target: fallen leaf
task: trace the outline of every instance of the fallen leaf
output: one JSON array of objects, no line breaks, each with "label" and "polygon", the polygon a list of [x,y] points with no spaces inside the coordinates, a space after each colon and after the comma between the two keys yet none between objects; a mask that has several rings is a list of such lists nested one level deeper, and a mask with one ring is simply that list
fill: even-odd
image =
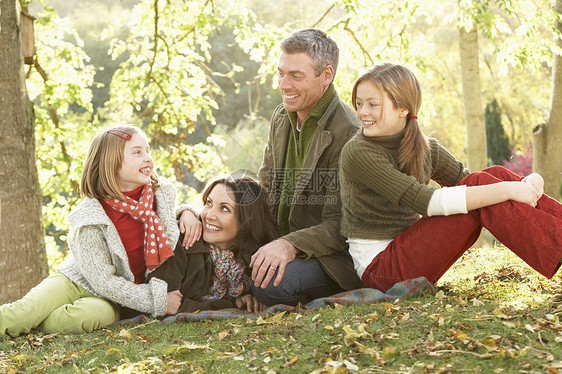
[{"label": "fallen leaf", "polygon": [[534,333],[535,331],[533,327],[529,324],[527,324],[523,327],[529,331]]},{"label": "fallen leaf", "polygon": [[471,301],[474,307],[475,306],[480,306],[484,305],[484,302],[481,301],[475,298],[471,300]]},{"label": "fallen leaf", "polygon": [[359,367],[351,362],[347,360],[343,360],[343,363],[348,370],[357,371],[359,370]]},{"label": "fallen leaf", "polygon": [[497,344],[496,339],[495,339],[491,337],[487,337],[483,339],[482,342],[486,348],[490,350],[494,350],[498,348]]},{"label": "fallen leaf", "polygon": [[493,310],[493,314],[497,317],[504,319],[508,319],[512,318],[504,313],[500,308],[497,308]]},{"label": "fallen leaf", "polygon": [[459,330],[452,336],[456,339],[461,340],[465,340],[469,339],[468,335],[461,330]]},{"label": "fallen leaf", "polygon": [[549,364],[547,368],[552,369],[562,369],[562,362],[555,362],[557,363],[553,363]]},{"label": "fallen leaf", "polygon": [[209,345],[199,345],[188,342],[180,346],[172,346],[165,349],[161,352],[165,355],[172,354],[180,354],[188,351],[200,349],[209,349]]},{"label": "fallen leaf", "polygon": [[219,337],[218,335],[219,341],[221,341],[229,335],[229,332],[226,330],[222,330],[224,331],[219,332]]},{"label": "fallen leaf", "polygon": [[119,333],[119,337],[126,338],[124,339],[129,339],[133,336],[132,335],[129,331],[125,329],[121,329]]},{"label": "fallen leaf", "polygon": [[411,313],[406,313],[401,317],[399,322],[405,322],[409,320],[410,314]]},{"label": "fallen leaf", "polygon": [[108,354],[121,354],[121,350],[117,348],[111,348],[107,350],[106,353],[106,354],[110,355]]},{"label": "fallen leaf", "polygon": [[360,353],[366,354],[371,356],[374,359],[378,361],[380,358],[379,352],[372,348],[370,348],[356,341],[353,341],[354,345],[358,347]]},{"label": "fallen leaf", "polygon": [[382,357],[385,359],[389,357],[397,354],[397,351],[396,347],[392,346],[388,346],[383,349],[383,353]]},{"label": "fallen leaf", "polygon": [[366,324],[362,323],[358,328],[357,330],[352,329],[349,325],[344,326],[343,329],[346,334],[344,338],[346,345],[350,340],[354,340],[358,338],[370,338],[373,336],[369,332],[365,330]]},{"label": "fallen leaf", "polygon": [[256,324],[260,325],[267,324],[273,324],[279,322],[286,313],[285,311],[278,313],[273,316],[266,319],[263,319],[260,315],[256,321]]},{"label": "fallen leaf", "polygon": [[288,361],[281,367],[286,368],[287,368],[292,365],[297,361],[299,360],[299,356],[297,355],[295,355],[288,360],[290,361]]},{"label": "fallen leaf", "polygon": [[13,360],[17,361],[18,365],[20,365],[20,366],[24,364],[32,358],[29,355],[25,354],[19,354],[15,356],[14,355]]}]

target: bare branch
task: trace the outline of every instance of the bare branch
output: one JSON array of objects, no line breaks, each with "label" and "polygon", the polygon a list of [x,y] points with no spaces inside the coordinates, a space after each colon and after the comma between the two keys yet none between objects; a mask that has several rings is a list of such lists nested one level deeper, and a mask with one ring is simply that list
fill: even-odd
[{"label": "bare branch", "polygon": [[320,19],[313,24],[312,27],[317,27],[329,13],[333,8],[334,8],[335,4],[334,2],[324,13],[320,18]]},{"label": "bare branch", "polygon": [[[60,120],[58,114],[56,110],[52,105],[48,104],[48,111],[55,128],[60,131]],[[41,77],[46,86],[49,80],[49,79],[47,74],[40,64],[37,57],[36,59],[35,57],[33,66]],[[64,141],[59,141],[59,143],[63,157],[66,162],[69,172],[70,176],[71,162],[71,158],[67,151]]]},{"label": "bare branch", "polygon": [[150,79],[152,73],[156,58],[158,46],[158,25],[159,15],[158,0],[154,0],[154,10],[155,14],[154,21],[154,37],[153,54],[152,59],[150,63],[149,71],[147,74],[147,79]]},{"label": "bare branch", "polygon": [[374,65],[374,61],[367,50],[364,47],[355,34],[355,32],[349,28],[350,17],[346,19],[346,20],[342,22],[344,26],[343,25],[343,29],[349,33],[359,47],[362,52],[363,56],[363,57],[366,61],[368,59],[370,63],[370,65]]}]

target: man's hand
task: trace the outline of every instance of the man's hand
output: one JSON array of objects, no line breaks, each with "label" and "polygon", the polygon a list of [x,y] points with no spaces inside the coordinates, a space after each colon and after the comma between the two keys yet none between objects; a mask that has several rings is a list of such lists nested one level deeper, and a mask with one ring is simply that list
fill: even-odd
[{"label": "man's hand", "polygon": [[175,315],[178,311],[182,301],[183,296],[179,290],[175,290],[167,293],[167,309],[166,314],[171,315]]},{"label": "man's hand", "polygon": [[295,258],[298,251],[291,243],[284,239],[280,238],[269,243],[261,247],[251,258],[250,266],[252,269],[252,273],[251,277],[256,287],[266,288],[277,270],[277,276],[273,284],[275,286],[279,285],[283,277],[286,265]]},{"label": "man's hand", "polygon": [[200,239],[202,231],[202,224],[200,220],[196,217],[194,213],[188,210],[184,210],[181,214],[179,221],[180,232],[184,234],[184,238],[182,244],[185,249],[192,247],[196,241]]}]

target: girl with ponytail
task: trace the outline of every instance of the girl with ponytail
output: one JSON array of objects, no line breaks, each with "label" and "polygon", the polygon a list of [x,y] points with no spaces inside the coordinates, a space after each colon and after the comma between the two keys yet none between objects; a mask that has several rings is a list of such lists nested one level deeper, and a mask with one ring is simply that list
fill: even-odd
[{"label": "girl with ponytail", "polygon": [[[470,174],[459,161],[434,139],[425,137],[419,126],[418,115],[422,97],[420,85],[412,72],[402,65],[386,63],[375,66],[359,77],[353,86],[352,103],[362,124],[362,129],[342,149],[340,161],[340,174],[342,209],[341,231],[348,241],[355,268],[365,286],[386,291],[396,282],[423,276],[434,284],[477,239],[483,227],[488,229],[496,238],[538,272],[549,278],[557,272],[562,256],[562,204],[543,193],[543,178],[535,173],[525,177],[519,176],[500,166],[495,166]],[[441,188],[428,187],[429,180],[435,181]]]}]

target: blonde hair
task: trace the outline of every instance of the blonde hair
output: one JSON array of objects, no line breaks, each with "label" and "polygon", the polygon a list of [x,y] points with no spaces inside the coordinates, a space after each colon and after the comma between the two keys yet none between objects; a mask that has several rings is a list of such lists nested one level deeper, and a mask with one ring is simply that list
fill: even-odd
[{"label": "blonde hair", "polygon": [[423,174],[425,154],[429,147],[428,140],[421,130],[417,118],[418,112],[421,105],[422,97],[421,87],[415,75],[408,69],[401,65],[389,63],[383,63],[374,66],[361,75],[355,82],[352,91],[352,104],[355,110],[357,110],[356,98],[358,85],[362,82],[367,81],[371,82],[381,91],[387,94],[395,109],[403,108],[408,110],[405,135],[400,144],[400,152],[398,160],[399,169],[406,174],[414,176],[417,180],[423,182]]},{"label": "blonde hair", "polygon": [[[91,142],[82,173],[80,191],[81,197],[90,197],[100,199],[105,199],[109,196],[124,201],[125,197],[118,187],[117,179],[117,175],[122,165],[125,145],[128,140],[136,133],[146,136],[141,129],[132,125],[120,125],[103,130],[98,133]],[[159,187],[159,179],[154,169],[151,175],[151,181],[153,188]]]}]

